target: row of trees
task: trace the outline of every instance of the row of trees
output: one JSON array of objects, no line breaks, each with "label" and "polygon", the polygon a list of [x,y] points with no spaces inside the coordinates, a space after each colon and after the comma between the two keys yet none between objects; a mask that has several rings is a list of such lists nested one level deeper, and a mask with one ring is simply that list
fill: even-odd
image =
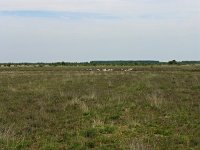
[{"label": "row of trees", "polygon": [[5,66],[9,67],[16,66],[35,66],[39,67],[48,66],[90,66],[107,65],[115,66],[119,65],[123,66],[138,65],[163,65],[161,64],[177,65],[196,64],[200,64],[200,61],[183,61],[179,62],[175,60],[174,60],[167,62],[151,61],[147,60],[149,61],[100,61],[82,62],[64,62],[47,63],[0,63],[1,66]]},{"label": "row of trees", "polygon": [[152,61],[148,60],[146,61],[91,61],[90,64],[95,65],[147,65],[160,64],[160,62],[158,61]]}]

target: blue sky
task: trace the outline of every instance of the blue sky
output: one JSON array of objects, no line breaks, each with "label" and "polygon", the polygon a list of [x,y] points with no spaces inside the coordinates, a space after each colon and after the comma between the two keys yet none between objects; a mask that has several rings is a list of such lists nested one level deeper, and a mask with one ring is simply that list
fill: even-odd
[{"label": "blue sky", "polygon": [[200,60],[200,0],[168,0],[164,1],[158,0],[5,0],[0,0],[0,62],[41,62],[64,61],[75,61],[106,60],[155,60],[166,61],[174,59],[181,60]]}]

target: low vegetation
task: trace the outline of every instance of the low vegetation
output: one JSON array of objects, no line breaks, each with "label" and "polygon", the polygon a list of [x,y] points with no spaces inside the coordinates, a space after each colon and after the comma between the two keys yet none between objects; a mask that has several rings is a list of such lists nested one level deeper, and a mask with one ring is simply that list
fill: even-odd
[{"label": "low vegetation", "polygon": [[37,67],[58,66],[139,66],[144,65],[142,66],[153,65],[199,65],[200,63],[200,61],[178,61],[174,60],[167,62],[162,62],[153,60],[149,60],[131,61],[126,61],[120,60],[122,61],[99,61],[81,62],[67,62],[61,61],[63,62],[45,63],[0,63],[0,67]]},{"label": "low vegetation", "polygon": [[52,67],[48,66],[44,67],[0,67],[0,149],[8,150],[13,149],[25,150],[28,149],[55,150],[59,149],[84,150],[89,149],[116,150],[167,150],[200,149],[200,65],[186,65],[184,66],[170,65],[158,66],[117,66],[109,67],[103,66],[61,67]]}]

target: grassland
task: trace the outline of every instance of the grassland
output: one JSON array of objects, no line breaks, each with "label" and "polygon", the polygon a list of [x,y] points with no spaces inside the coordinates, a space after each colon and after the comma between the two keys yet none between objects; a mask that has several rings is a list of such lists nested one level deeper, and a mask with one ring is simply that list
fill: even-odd
[{"label": "grassland", "polygon": [[[0,149],[29,149],[54,150],[61,149],[82,150],[91,149],[114,150],[183,150],[200,149],[200,66],[196,65],[190,66],[169,66],[148,66],[112,67],[113,71],[102,71],[103,67],[14,67],[8,68],[4,67],[0,68]],[[132,70],[124,71],[131,68]]]}]

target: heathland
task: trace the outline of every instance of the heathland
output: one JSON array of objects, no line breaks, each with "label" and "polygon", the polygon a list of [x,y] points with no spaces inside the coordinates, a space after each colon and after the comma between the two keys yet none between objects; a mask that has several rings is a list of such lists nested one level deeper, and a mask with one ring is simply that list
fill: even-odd
[{"label": "heathland", "polygon": [[80,67],[76,66],[62,66],[52,67],[54,66],[4,67],[0,67],[0,149],[41,149],[46,150],[67,149],[84,150],[88,149],[117,150],[167,150],[200,149],[200,65],[148,65],[146,66],[84,66]]}]

